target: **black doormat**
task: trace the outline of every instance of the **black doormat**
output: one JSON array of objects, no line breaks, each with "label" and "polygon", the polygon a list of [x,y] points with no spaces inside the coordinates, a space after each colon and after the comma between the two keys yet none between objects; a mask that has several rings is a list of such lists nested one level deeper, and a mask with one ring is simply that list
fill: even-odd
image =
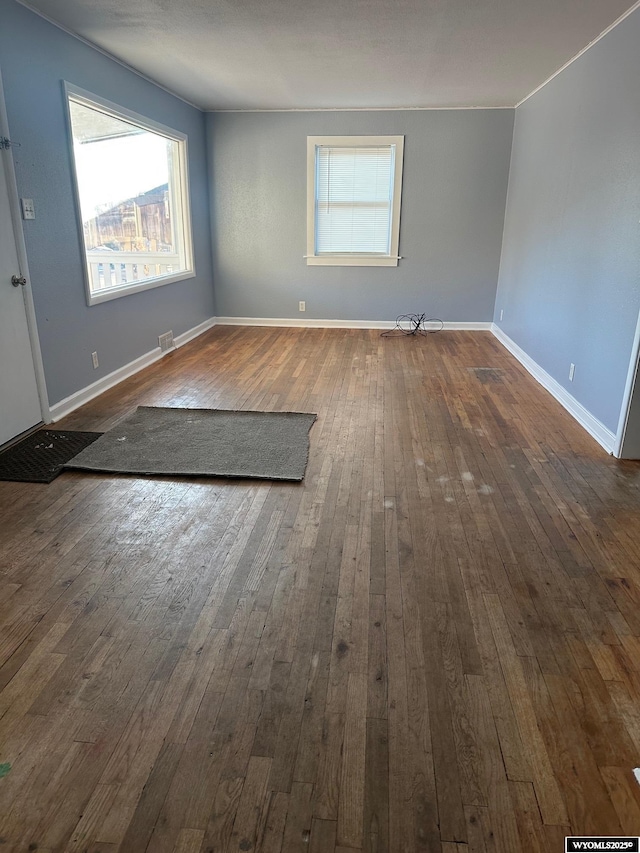
[{"label": "black doormat", "polygon": [[82,450],[100,437],[103,433],[95,432],[63,431],[46,429],[36,431],[0,454],[0,481],[11,481],[49,483],[55,479],[61,471],[63,466]]}]

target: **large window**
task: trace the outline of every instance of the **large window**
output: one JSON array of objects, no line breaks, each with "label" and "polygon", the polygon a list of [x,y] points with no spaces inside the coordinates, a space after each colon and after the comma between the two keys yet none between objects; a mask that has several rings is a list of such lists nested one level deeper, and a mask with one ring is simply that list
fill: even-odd
[{"label": "large window", "polygon": [[398,260],[403,150],[404,136],[346,136],[342,137],[308,137],[307,200],[307,263],[311,265],[374,265],[397,266]]},{"label": "large window", "polygon": [[89,305],[189,277],[194,275],[188,193],[186,136],[66,84],[66,91],[72,140],[78,204],[86,265],[87,296]]}]

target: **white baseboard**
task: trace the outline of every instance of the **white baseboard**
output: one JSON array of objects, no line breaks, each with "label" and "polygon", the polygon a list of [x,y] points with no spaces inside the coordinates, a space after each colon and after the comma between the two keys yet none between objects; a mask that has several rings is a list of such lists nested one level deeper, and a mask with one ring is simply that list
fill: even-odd
[{"label": "white baseboard", "polygon": [[491,324],[491,331],[500,342],[525,368],[576,420],[608,453],[612,454],[616,445],[616,436],[580,403],[561,385],[495,324]]},{"label": "white baseboard", "polygon": [[212,317],[206,321],[174,338],[174,343],[176,348],[179,348],[215,326],[217,322],[216,318]]},{"label": "white baseboard", "polygon": [[[215,322],[219,325],[254,326],[273,327],[361,329],[377,329],[386,330],[395,328],[396,321],[380,321],[292,318],[222,317],[216,317]],[[492,327],[492,322],[447,322],[444,323],[444,330],[467,330],[490,331]],[[440,324],[431,322],[427,324],[428,328],[437,329]]]},{"label": "white baseboard", "polygon": [[[51,422],[56,422],[91,400],[164,357],[170,350],[163,352],[157,347],[152,350],[55,404],[49,408]],[[216,322],[214,317],[174,338],[175,348],[181,347],[214,326]]]}]

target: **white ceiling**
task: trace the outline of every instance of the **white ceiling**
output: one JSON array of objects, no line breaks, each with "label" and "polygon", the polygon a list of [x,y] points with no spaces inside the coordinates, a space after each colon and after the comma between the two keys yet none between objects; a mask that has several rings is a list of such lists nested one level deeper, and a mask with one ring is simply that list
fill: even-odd
[{"label": "white ceiling", "polygon": [[324,0],[320,3],[307,0],[29,0],[28,5],[203,109],[238,109],[503,107],[514,106],[629,9],[632,0]]}]

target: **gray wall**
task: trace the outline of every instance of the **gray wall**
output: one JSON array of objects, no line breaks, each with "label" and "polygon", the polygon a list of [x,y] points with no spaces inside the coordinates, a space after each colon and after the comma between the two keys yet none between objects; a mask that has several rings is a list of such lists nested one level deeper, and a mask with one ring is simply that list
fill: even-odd
[{"label": "gray wall", "polygon": [[[496,321],[504,308],[503,330],[612,432],[616,432],[640,303],[640,9],[516,110],[516,116],[502,259],[496,305]],[[574,382],[567,381],[571,361],[576,365]]]},{"label": "gray wall", "polygon": [[[491,321],[493,313],[503,225],[513,121],[513,110],[448,111],[213,113],[208,116],[216,314],[220,316],[361,320],[392,320],[400,313],[419,312],[448,321]],[[401,262],[397,268],[371,267],[307,267],[303,257],[306,251],[306,135],[349,135],[353,134],[404,134],[405,150],[400,243]],[[298,300],[306,300],[306,315],[298,312]]]},{"label": "gray wall", "polygon": [[[19,195],[35,199],[37,220],[23,223],[49,399],[51,405],[158,346],[157,335],[171,328],[176,336],[213,316],[213,295],[204,114],[198,111],[10,0],[0,0],[0,58],[11,136],[21,146],[14,149]],[[194,251],[197,277],[91,307],[86,305],[80,242],[72,191],[70,159],[61,83],[63,79],[188,134]],[[90,354],[97,349],[101,368],[93,371]]]}]

